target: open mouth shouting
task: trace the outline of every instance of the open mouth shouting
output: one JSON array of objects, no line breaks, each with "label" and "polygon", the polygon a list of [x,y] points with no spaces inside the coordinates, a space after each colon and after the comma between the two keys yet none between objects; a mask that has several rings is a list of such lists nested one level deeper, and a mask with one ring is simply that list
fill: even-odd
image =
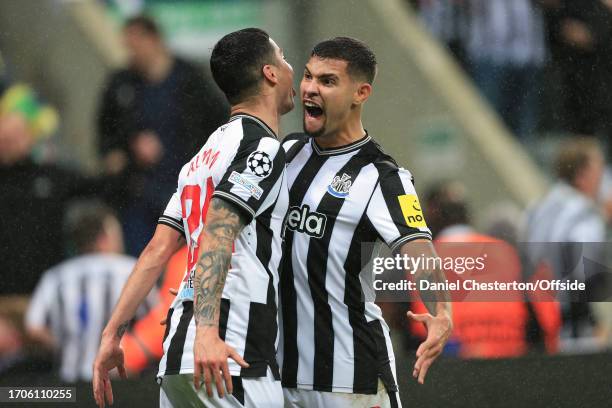
[{"label": "open mouth shouting", "polygon": [[312,132],[315,133],[322,127],[323,123],[324,111],[321,105],[311,100],[303,100],[304,114],[304,123],[305,131],[308,133]]}]

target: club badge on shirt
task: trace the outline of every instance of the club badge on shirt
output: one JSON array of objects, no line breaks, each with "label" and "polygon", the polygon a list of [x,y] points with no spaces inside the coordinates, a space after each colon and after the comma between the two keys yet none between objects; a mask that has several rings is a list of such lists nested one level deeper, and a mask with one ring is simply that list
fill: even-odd
[{"label": "club badge on shirt", "polygon": [[343,172],[342,176],[336,175],[328,187],[328,193],[335,197],[340,198],[345,198],[349,193],[350,188],[352,184],[351,176]]}]

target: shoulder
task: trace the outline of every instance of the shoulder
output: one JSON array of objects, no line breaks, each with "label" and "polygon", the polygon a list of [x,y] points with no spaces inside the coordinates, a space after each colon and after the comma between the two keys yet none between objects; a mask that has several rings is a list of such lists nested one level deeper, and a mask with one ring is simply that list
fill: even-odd
[{"label": "shoulder", "polygon": [[397,177],[410,180],[414,184],[414,178],[410,171],[400,166],[392,156],[386,153],[382,147],[376,141],[372,140],[368,147],[372,156],[372,162],[378,173],[380,179],[384,179],[391,178],[397,180]]},{"label": "shoulder", "polygon": [[270,128],[263,122],[255,118],[248,116],[242,116],[230,122],[231,123],[236,122],[236,126],[240,126],[244,143],[245,142],[256,142],[262,139],[266,139],[266,142],[274,145],[280,146],[280,143]]},{"label": "shoulder", "polygon": [[297,132],[289,134],[285,137],[281,143],[284,151],[287,157],[287,162],[290,162],[308,142],[310,139],[310,137],[303,133]]}]

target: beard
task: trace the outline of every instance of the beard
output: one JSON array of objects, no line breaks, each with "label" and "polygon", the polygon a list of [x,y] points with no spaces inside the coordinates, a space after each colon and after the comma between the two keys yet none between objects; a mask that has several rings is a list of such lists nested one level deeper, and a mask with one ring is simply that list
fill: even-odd
[{"label": "beard", "polygon": [[310,137],[315,138],[319,137],[325,133],[325,126],[321,126],[318,130],[314,132],[309,132],[306,128],[306,124],[304,119],[303,122],[303,130],[306,135]]}]

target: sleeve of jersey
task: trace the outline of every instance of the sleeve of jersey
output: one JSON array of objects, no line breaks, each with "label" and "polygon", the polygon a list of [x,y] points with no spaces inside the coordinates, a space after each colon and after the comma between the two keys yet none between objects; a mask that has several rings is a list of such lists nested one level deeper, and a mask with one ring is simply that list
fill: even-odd
[{"label": "sleeve of jersey", "polygon": [[163,213],[158,220],[158,224],[162,224],[170,227],[176,230],[182,234],[184,234],[184,228],[182,220],[182,210],[180,200],[180,198],[177,191],[172,196],[165,209]]},{"label": "sleeve of jersey", "polygon": [[283,177],[285,165],[285,153],[277,140],[270,137],[265,137],[246,144],[239,149],[218,185],[216,186],[213,196],[225,199],[239,206],[249,217],[249,221],[273,205],[277,198],[284,179]]},{"label": "sleeve of jersey", "polygon": [[405,243],[417,239],[426,239],[431,240],[431,233],[426,224],[423,214],[412,180],[411,174],[406,170],[400,168],[380,175],[379,182],[374,192],[368,207],[367,216],[379,235],[393,251],[399,248]]}]

